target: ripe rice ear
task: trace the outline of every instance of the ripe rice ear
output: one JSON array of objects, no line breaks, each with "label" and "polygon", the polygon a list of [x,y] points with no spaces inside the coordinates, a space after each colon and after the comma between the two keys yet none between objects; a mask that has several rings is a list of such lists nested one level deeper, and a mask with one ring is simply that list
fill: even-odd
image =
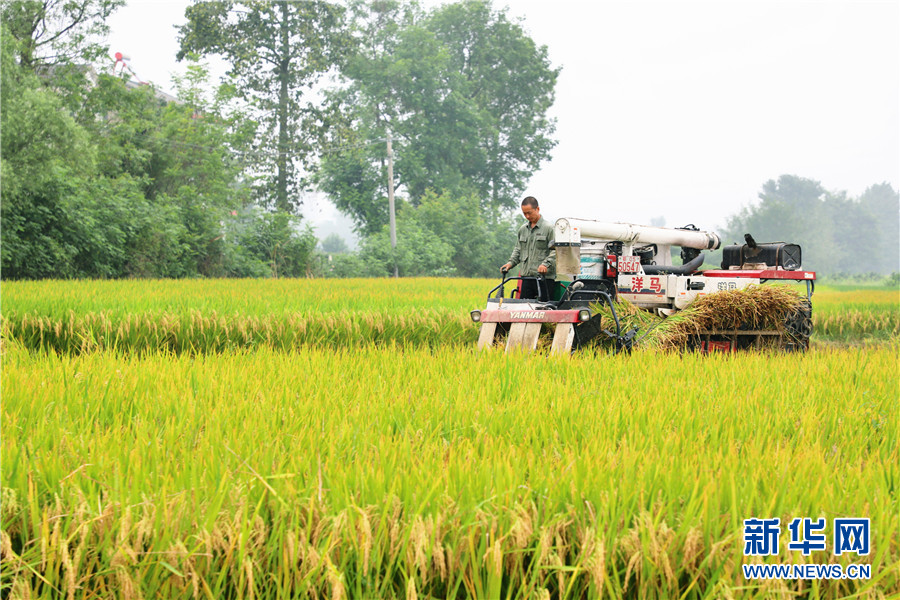
[{"label": "ripe rice ear", "polygon": [[667,319],[651,333],[651,344],[664,349],[679,349],[692,338],[696,338],[703,331],[713,330],[762,329],[784,331],[786,318],[799,307],[804,299],[796,290],[782,286],[766,285],[753,285],[743,289],[725,291],[701,297],[685,310]]},{"label": "ripe rice ear", "polygon": [[[712,330],[761,329],[784,331],[786,318],[801,305],[804,299],[796,290],[784,286],[768,285],[752,285],[744,289],[725,291],[700,297],[687,308],[671,316],[665,318],[639,308],[623,298],[615,303],[615,309],[623,334],[636,326],[639,330],[637,337],[639,347],[673,350],[682,349],[704,331]],[[615,324],[610,307],[604,304],[592,305],[592,313],[602,315],[602,328],[615,332]]]}]

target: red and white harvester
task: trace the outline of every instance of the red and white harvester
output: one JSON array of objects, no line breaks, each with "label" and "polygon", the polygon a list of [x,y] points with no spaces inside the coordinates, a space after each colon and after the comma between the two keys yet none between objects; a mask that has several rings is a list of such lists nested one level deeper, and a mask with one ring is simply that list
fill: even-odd
[{"label": "red and white harvester", "polygon": [[[806,299],[779,330],[756,330],[737,327],[732,329],[703,331],[698,334],[697,347],[703,350],[732,350],[756,345],[763,336],[777,336],[783,348],[807,349],[812,328],[811,301],[816,273],[802,270],[800,245],[788,243],[756,243],[748,233],[745,237],[746,243],[724,246],[721,269],[700,271],[705,250],[717,250],[722,243],[716,234],[699,230],[691,224],[682,228],[668,228],[570,218],[556,220],[554,235],[557,263],[557,280],[564,284],[558,297],[551,297],[553,286],[541,278],[506,277],[489,293],[486,308],[470,312],[473,321],[481,324],[478,347],[486,349],[505,337],[506,349],[535,350],[544,323],[555,327],[550,353],[566,353],[591,344],[604,336],[614,339],[616,351],[631,349],[637,330],[623,332],[615,310],[615,301],[622,298],[639,307],[666,317],[686,308],[701,297],[765,282],[806,282]],[[510,282],[536,279],[539,299],[520,299],[515,289],[505,298],[505,289]],[[605,330],[600,326],[600,315],[592,313],[591,306],[600,303],[610,306],[617,331]],[[681,266],[672,264],[672,247],[680,247]]]}]

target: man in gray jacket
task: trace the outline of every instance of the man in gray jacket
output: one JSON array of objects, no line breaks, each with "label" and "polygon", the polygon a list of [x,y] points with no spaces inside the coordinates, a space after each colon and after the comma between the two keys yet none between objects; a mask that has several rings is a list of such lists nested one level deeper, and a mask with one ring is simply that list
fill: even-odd
[{"label": "man in gray jacket", "polygon": [[[547,286],[552,298],[557,283],[553,280],[556,264],[556,252],[553,246],[553,226],[541,217],[538,201],[530,195],[522,201],[521,207],[527,223],[521,226],[517,233],[517,243],[508,262],[500,268],[504,273],[521,262],[520,277],[544,277],[547,281]],[[538,298],[538,291],[536,283],[532,281],[523,281],[520,287],[520,298]]]}]

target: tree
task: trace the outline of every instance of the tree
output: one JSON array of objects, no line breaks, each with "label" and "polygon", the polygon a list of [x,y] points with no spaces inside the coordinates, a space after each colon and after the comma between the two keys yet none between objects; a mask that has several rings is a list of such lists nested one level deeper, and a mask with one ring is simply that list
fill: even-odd
[{"label": "tree", "polygon": [[439,195],[429,192],[423,198],[419,205],[413,209],[407,209],[410,219],[439,239],[448,244],[452,250],[449,264],[453,272],[461,276],[474,277],[493,277],[498,275],[500,266],[507,260],[514,244],[516,226],[511,218],[489,219],[484,213],[477,195],[459,196],[448,193]]},{"label": "tree", "polygon": [[[769,180],[762,187],[757,205],[747,207],[730,219],[723,237],[723,243],[743,242],[743,235],[750,232],[757,241],[782,241],[801,244],[803,267],[828,274],[876,272],[887,273],[896,269],[898,244],[897,233],[898,197],[889,184],[871,186],[860,199],[849,198],[845,191],[826,191],[818,181],[791,175],[782,175],[777,180]],[[854,250],[861,242],[866,246],[861,250]]]},{"label": "tree", "polygon": [[554,122],[545,116],[552,102],[558,70],[550,67],[546,47],[537,47],[517,23],[511,22],[504,11],[494,12],[487,2],[465,2],[444,6],[426,15],[410,5],[386,1],[375,3],[358,2],[352,5],[357,50],[343,69],[345,84],[331,92],[329,99],[340,108],[341,117],[322,160],[317,182],[336,204],[356,221],[357,229],[365,235],[378,231],[386,221],[386,156],[383,139],[389,128],[395,141],[395,185],[415,206],[429,190],[480,197],[482,210],[491,216],[517,205],[517,195],[553,147]]},{"label": "tree", "polygon": [[240,154],[247,141],[241,128],[243,114],[225,111],[230,99],[230,89],[221,87],[209,98],[210,84],[208,67],[192,58],[184,77],[175,77],[175,92],[182,101],[168,103],[162,108],[158,123],[149,137],[152,152],[146,196],[159,204],[170,204],[178,213],[178,220],[185,226],[180,242],[184,250],[183,262],[189,274],[220,277],[224,272],[224,242],[221,224],[227,212],[237,210],[248,202],[248,188],[244,184]]},{"label": "tree", "polygon": [[[207,66],[193,61],[184,77],[176,78],[175,91],[184,101],[167,102],[159,98],[150,86],[128,87],[122,78],[100,73],[95,85],[88,90],[76,117],[96,142],[98,175],[111,180],[131,181],[146,204],[145,212],[135,213],[133,220],[136,238],[128,245],[126,262],[119,275],[154,276],[218,276],[225,272],[221,222],[226,212],[242,206],[249,191],[241,184],[242,168],[234,154],[243,150],[243,136],[241,115],[225,114],[223,108],[230,96],[221,90],[211,93]],[[158,220],[158,215],[166,215],[167,222]],[[109,197],[111,207],[115,198]]]},{"label": "tree", "polygon": [[822,268],[832,273],[856,273],[871,272],[877,270],[878,257],[868,249],[862,253],[848,250],[854,246],[853,240],[859,239],[862,232],[868,242],[867,247],[874,249],[881,245],[881,237],[876,219],[858,201],[848,197],[846,191],[828,193],[823,204],[823,222],[831,224],[831,238],[817,242],[815,250],[828,252],[830,262],[822,261],[820,256],[812,256],[821,262]]},{"label": "tree", "polygon": [[0,180],[3,186],[0,200],[3,228],[2,277],[7,278],[160,276],[173,277],[228,273],[222,223],[226,211],[242,206],[245,189],[240,183],[241,169],[230,153],[241,140],[240,125],[219,113],[220,98],[204,101],[201,92],[207,85],[205,68],[193,64],[177,89],[189,103],[162,102],[147,85],[131,90],[121,78],[100,72],[92,86],[60,87],[20,63],[20,41],[6,33],[7,23],[2,21],[2,64],[0,68]]},{"label": "tree", "polygon": [[3,21],[7,27],[6,33],[17,41],[17,61],[20,66],[30,71],[79,62],[89,64],[106,53],[107,49],[102,43],[104,36],[110,31],[105,21],[116,9],[125,4],[125,0],[2,0]]},{"label": "tree", "polygon": [[343,254],[349,252],[349,248],[343,237],[336,233],[331,233],[320,242],[320,245],[323,252],[330,254]]},{"label": "tree", "polygon": [[723,243],[744,243],[744,233],[751,233],[758,242],[785,241],[801,244],[804,264],[822,270],[833,270],[833,257],[828,252],[833,234],[833,223],[825,217],[826,211],[824,202],[828,194],[820,182],[792,175],[781,175],[778,180],[769,180],[763,186],[758,196],[760,200],[759,205],[747,207],[730,219],[723,236]]},{"label": "tree", "polygon": [[365,239],[362,245],[361,255],[372,276],[385,277],[392,275],[395,256],[400,277],[447,276],[457,274],[452,264],[453,247],[419,224],[413,219],[401,219],[403,223],[398,229],[396,250],[392,249],[388,232],[384,230]]},{"label": "tree", "polygon": [[[66,110],[64,101],[34,73],[16,64],[15,38],[2,34],[2,65],[0,69],[0,133],[2,196],[0,203],[3,228],[2,265],[4,279],[34,278],[115,277],[131,274],[162,276],[180,275],[182,225],[167,205],[153,205],[144,197],[144,175],[136,166],[134,174],[121,168],[144,164],[142,152],[111,152],[116,140],[101,135],[112,120],[96,119],[96,130],[84,126]],[[142,90],[125,91],[123,83],[113,78],[105,82],[102,75],[98,92],[108,84],[118,84],[129,99],[145,97]],[[116,120],[119,124],[129,113],[124,112]],[[138,156],[140,161],[118,160]],[[132,120],[130,130],[138,125]],[[98,108],[97,114],[107,114]]]},{"label": "tree", "polygon": [[892,273],[900,271],[900,217],[900,195],[889,183],[885,182],[868,187],[859,199],[862,209],[871,216],[874,223],[875,235],[868,238],[867,251],[870,255],[865,262],[870,265],[872,271],[882,273]]},{"label": "tree", "polygon": [[302,228],[299,217],[282,212],[269,212],[257,207],[247,207],[228,220],[225,235],[227,241],[226,254],[228,258],[226,265],[227,275],[239,277],[301,277],[309,275],[317,240],[309,227]]},{"label": "tree", "polygon": [[470,140],[480,153],[468,149],[467,156],[484,156],[485,163],[476,162],[466,165],[465,171],[475,181],[479,193],[490,198],[490,208],[517,207],[518,194],[541,163],[550,158],[550,152],[557,143],[551,138],[556,124],[546,116],[553,103],[555,86],[560,70],[551,68],[546,45],[539,48],[518,23],[509,20],[505,9],[494,13],[489,2],[482,0],[443,5],[434,12],[426,25],[450,54],[452,67],[459,71],[466,79],[465,96],[479,109],[478,136]]},{"label": "tree", "polygon": [[261,192],[263,200],[275,209],[286,212],[293,211],[299,205],[298,195],[303,183],[298,169],[300,165],[308,167],[314,154],[313,143],[328,125],[321,110],[309,102],[309,91],[324,73],[339,63],[347,43],[342,24],[343,8],[322,0],[312,0],[305,2],[279,2],[220,0],[196,2],[186,9],[187,24],[180,28],[179,61],[191,52],[220,55],[231,64],[229,75],[236,90],[255,110],[261,126],[255,144],[255,168],[266,174]]},{"label": "tree", "polygon": [[0,67],[0,175],[2,186],[0,201],[3,228],[2,251],[3,276],[7,278],[65,276],[73,274],[72,257],[75,252],[70,225],[72,214],[67,202],[77,185],[89,177],[93,164],[93,153],[85,133],[64,109],[54,93],[44,87],[35,74],[17,64],[16,58],[21,52],[21,42],[7,33],[5,14],[0,37],[2,56]]},{"label": "tree", "polygon": [[[439,195],[428,191],[417,206],[410,203],[401,203],[397,219],[397,262],[401,276],[436,276],[491,277],[499,274],[499,266],[506,261],[513,246],[515,226],[511,219],[505,218],[490,224],[480,211],[480,201],[476,195],[459,197],[449,193]],[[386,276],[394,269],[388,226],[366,238],[360,253],[370,272]]]}]

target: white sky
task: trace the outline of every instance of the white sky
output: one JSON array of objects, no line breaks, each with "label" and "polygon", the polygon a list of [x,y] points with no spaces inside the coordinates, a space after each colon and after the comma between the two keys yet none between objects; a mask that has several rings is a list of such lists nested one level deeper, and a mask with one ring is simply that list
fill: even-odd
[{"label": "white sky", "polygon": [[[641,223],[662,215],[670,227],[694,222],[702,229],[716,229],[743,206],[755,200],[763,182],[787,173],[819,180],[828,190],[845,190],[855,197],[871,184],[888,182],[897,190],[900,185],[900,2],[592,2],[576,0],[494,0],[495,8],[507,5],[537,43],[547,45],[553,66],[562,66],[553,114],[557,119],[556,147],[551,161],[545,164],[521,193],[538,197],[546,217],[572,216]],[[167,90],[171,73],[185,70],[175,59],[177,44],[175,25],[183,23],[187,1],[131,0],[111,18],[110,51],[128,53],[135,73]],[[307,202],[306,215],[315,223],[334,219],[335,213],[325,202]]]}]

